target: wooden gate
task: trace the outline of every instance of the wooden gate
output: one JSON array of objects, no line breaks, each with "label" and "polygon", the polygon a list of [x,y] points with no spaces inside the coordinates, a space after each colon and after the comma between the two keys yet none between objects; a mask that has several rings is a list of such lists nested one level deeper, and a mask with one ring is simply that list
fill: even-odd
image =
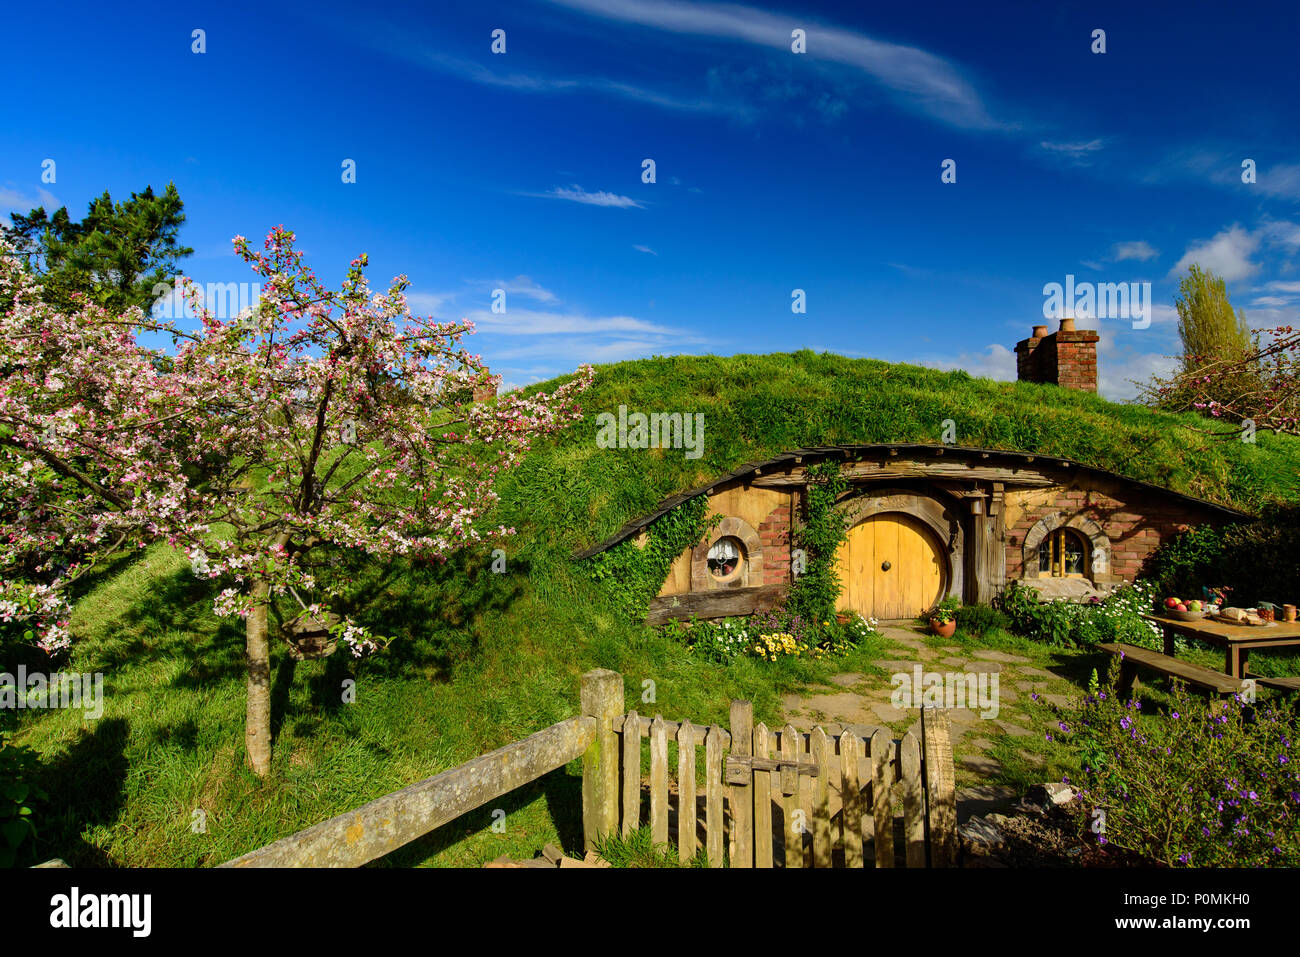
[{"label": "wooden gate", "polygon": [[[753,867],[905,867],[948,866],[955,863],[956,837],[955,793],[948,713],[940,709],[921,710],[921,738],[911,732],[896,740],[888,729],[876,728],[865,736],[850,730],[833,737],[818,726],[810,732],[753,725],[750,701],[732,701],[729,729],[644,717],[634,711],[606,718],[592,765],[584,769],[584,825],[590,848],[600,833],[627,833],[648,823],[655,845],[676,844],[681,862],[691,861],[702,846],[712,866]],[[584,704],[584,713],[600,718],[600,710]],[[600,760],[606,753],[616,759],[606,764]]]}]

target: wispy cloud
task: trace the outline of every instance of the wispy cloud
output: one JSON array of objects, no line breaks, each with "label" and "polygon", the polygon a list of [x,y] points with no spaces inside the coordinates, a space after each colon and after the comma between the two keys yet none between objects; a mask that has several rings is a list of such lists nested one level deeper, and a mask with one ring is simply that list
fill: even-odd
[{"label": "wispy cloud", "polygon": [[632,23],[664,31],[721,39],[790,52],[792,29],[805,29],[808,57],[845,66],[865,75],[891,92],[897,99],[947,123],[964,128],[991,128],[998,125],[988,114],[978,93],[953,64],[938,56],[914,47],[878,40],[858,31],[816,22],[807,17],[776,14],[744,5],[683,2],[672,0],[552,0],[559,5],[604,19]]},{"label": "wispy cloud", "polygon": [[639,102],[674,111],[702,113],[725,112],[726,106],[704,98],[682,98],[619,80],[602,77],[580,76],[551,76],[541,72],[511,71],[498,71],[472,60],[455,57],[411,41],[406,34],[391,32],[370,37],[371,45],[414,64],[459,77],[477,84],[525,93],[544,94],[595,93]]},{"label": "wispy cloud", "polygon": [[1116,243],[1112,248],[1110,259],[1117,262],[1129,260],[1147,261],[1158,257],[1160,252],[1145,241],[1138,240]]},{"label": "wispy cloud", "polygon": [[[526,275],[520,275],[511,280],[501,279],[487,281],[481,284],[494,289],[502,289],[510,296],[517,295],[532,299],[539,302],[550,303],[558,303],[558,297],[551,291],[542,286]],[[479,285],[477,280],[466,280],[472,284]]]},{"label": "wispy cloud", "polygon": [[1257,162],[1255,169],[1255,182],[1243,183],[1243,161],[1248,158],[1238,150],[1196,146],[1181,149],[1171,153],[1145,175],[1144,180],[1151,183],[1182,180],[1196,180],[1236,190],[1257,192],[1272,198],[1300,200],[1300,164],[1272,164]]},{"label": "wispy cloud", "polygon": [[644,208],[643,204],[629,196],[603,191],[589,192],[576,183],[568,187],[554,187],[550,190],[542,193],[523,193],[522,195],[544,198],[562,199],[589,205],[617,208]]},{"label": "wispy cloud", "polygon": [[632,248],[638,251],[651,255],[658,256],[658,253],[654,250],[647,246],[638,244],[634,244]]},{"label": "wispy cloud", "polygon": [[1160,252],[1144,240],[1120,242],[1113,244],[1106,255],[1096,260],[1084,260],[1081,264],[1088,268],[1095,270],[1102,270],[1109,264],[1132,260],[1144,262],[1158,257]]},{"label": "wispy cloud", "polygon": [[[0,211],[5,210],[25,215],[36,207],[44,207],[47,213],[52,213],[62,206],[57,197],[42,187],[37,187],[35,194],[28,194],[11,181],[0,187]],[[0,213],[0,222],[7,226],[13,224],[6,212]]]},{"label": "wispy cloud", "polygon": [[471,310],[468,316],[481,331],[506,333],[517,336],[559,335],[564,334],[637,335],[644,336],[648,334],[686,338],[690,335],[685,331],[629,316],[602,316],[592,317],[571,312],[549,311],[509,308],[506,313],[493,313],[489,308]]},{"label": "wispy cloud", "polygon": [[1295,294],[1300,295],[1300,282],[1296,281],[1272,281],[1265,284],[1263,288],[1269,291],[1290,294]]},{"label": "wispy cloud", "polygon": [[1082,165],[1090,162],[1092,155],[1104,148],[1104,139],[1097,138],[1088,141],[1068,142],[1040,141],[1039,147],[1051,155],[1077,165]]}]

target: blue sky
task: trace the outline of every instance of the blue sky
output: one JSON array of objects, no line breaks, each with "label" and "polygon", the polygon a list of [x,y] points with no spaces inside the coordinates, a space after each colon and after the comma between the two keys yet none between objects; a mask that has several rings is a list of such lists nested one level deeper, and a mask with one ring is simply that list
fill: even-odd
[{"label": "blue sky", "polygon": [[[1042,315],[1046,282],[1152,282],[1155,307],[1150,328],[1099,318],[1101,392],[1122,399],[1178,349],[1173,303],[1179,271],[1196,261],[1226,277],[1233,300],[1257,327],[1300,321],[1300,157],[1294,43],[1300,20],[1294,4],[971,3],[755,5],[608,0],[362,5],[325,1],[299,5],[26,4],[6,11],[7,57],[12,88],[0,109],[0,213],[66,204],[76,216],[104,188],[116,196],[175,180],[187,208],[185,272],[201,283],[252,280],[228,244],[236,233],[257,239],[278,223],[294,229],[311,265],[335,285],[356,253],[370,253],[372,285],[406,272],[415,311],[480,323],[471,345],[513,386],[595,363],[659,354],[765,352],[807,347],[1014,378],[1013,346]],[[805,290],[807,314],[791,314],[792,290]],[[506,290],[506,314],[489,311],[495,288]],[[956,183],[940,182],[943,160],[956,160]],[[791,52],[792,30],[805,30],[807,53]],[[1258,181],[1242,183],[1242,160],[1255,160]],[[205,30],[206,53],[192,53],[192,30]],[[506,53],[491,53],[493,30],[505,30]],[[1105,29],[1106,53],[1092,53],[1094,29]],[[345,159],[356,161],[356,183],[341,181]],[[655,160],[656,183],[642,182],[644,159]],[[41,181],[45,159],[55,160],[55,182]]]}]

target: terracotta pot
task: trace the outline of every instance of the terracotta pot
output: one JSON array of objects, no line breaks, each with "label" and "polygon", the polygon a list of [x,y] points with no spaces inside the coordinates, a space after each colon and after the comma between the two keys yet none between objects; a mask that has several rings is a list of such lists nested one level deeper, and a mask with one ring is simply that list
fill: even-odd
[{"label": "terracotta pot", "polygon": [[838,624],[843,625],[849,624],[852,619],[849,615],[839,614],[837,613],[835,617]]},{"label": "terracotta pot", "polygon": [[937,619],[930,619],[930,628],[935,635],[946,638],[950,637],[954,634],[956,627],[956,623],[955,619],[943,624],[938,623]]}]

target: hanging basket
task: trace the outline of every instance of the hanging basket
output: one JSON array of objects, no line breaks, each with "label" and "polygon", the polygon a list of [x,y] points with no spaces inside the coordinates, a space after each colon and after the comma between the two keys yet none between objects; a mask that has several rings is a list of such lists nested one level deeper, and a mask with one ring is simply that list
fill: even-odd
[{"label": "hanging basket", "polygon": [[324,658],[333,653],[337,646],[337,637],[329,631],[330,627],[340,621],[339,617],[331,613],[324,614],[318,618],[304,611],[283,626],[282,634],[289,647],[289,654],[296,660],[308,660]]}]

